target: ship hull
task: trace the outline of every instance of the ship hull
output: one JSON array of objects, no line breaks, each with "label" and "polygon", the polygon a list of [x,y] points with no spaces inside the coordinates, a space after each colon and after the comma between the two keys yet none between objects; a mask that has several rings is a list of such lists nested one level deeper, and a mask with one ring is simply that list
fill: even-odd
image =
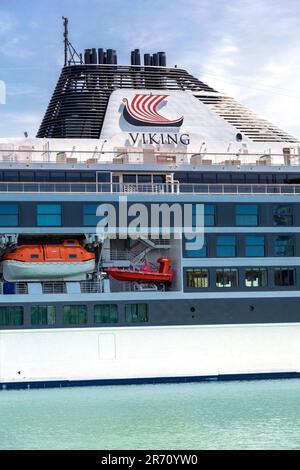
[{"label": "ship hull", "polygon": [[1,331],[0,336],[1,351],[0,362],[0,381],[2,388],[30,386],[86,385],[93,384],[154,382],[234,379],[238,378],[295,377],[300,373],[300,324],[263,324],[183,326],[80,328],[50,330],[46,329]]}]

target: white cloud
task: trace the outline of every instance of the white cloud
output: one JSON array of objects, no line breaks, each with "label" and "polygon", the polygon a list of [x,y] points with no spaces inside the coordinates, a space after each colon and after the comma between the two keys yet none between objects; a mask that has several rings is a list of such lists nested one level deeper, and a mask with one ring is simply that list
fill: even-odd
[{"label": "white cloud", "polygon": [[197,67],[198,54],[191,54],[190,62],[194,62],[194,70],[198,68],[201,79],[218,90],[234,97],[250,108],[280,127],[300,137],[300,94],[299,85],[300,67],[299,50],[300,2],[287,1],[284,5],[280,2],[265,0],[251,1],[234,1],[230,3],[223,16],[215,26],[218,31],[217,38],[206,55],[207,59]]}]

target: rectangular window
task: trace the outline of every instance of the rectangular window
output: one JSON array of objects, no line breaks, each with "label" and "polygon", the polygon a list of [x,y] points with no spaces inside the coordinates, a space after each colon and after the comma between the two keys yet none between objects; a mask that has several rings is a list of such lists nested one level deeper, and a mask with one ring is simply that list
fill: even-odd
[{"label": "rectangular window", "polygon": [[250,235],[245,237],[245,256],[250,257],[258,257],[265,256],[265,240],[264,236],[263,236]]},{"label": "rectangular window", "polygon": [[[204,207],[204,226],[215,226],[216,222],[216,208],[214,205],[210,204],[205,204]],[[198,212],[196,211],[201,210],[202,210],[202,204],[200,205],[193,204],[192,210],[193,220],[193,227],[196,227],[196,216]]]},{"label": "rectangular window", "polygon": [[[204,242],[202,247],[198,249],[190,249],[186,250],[186,257],[196,257],[194,258],[202,257],[206,257],[207,255],[207,239],[205,235],[204,237]],[[200,239],[197,237],[196,237],[192,240],[187,240],[185,237],[185,242],[192,243],[194,243],[196,247],[200,245]]]},{"label": "rectangular window", "polygon": [[62,224],[61,204],[40,204],[38,205],[37,206],[37,225],[40,226],[61,226]]},{"label": "rectangular window", "polygon": [[248,287],[265,287],[267,284],[267,269],[265,268],[246,268],[245,273],[245,286]]},{"label": "rectangular window", "polygon": [[274,242],[274,255],[277,256],[293,256],[294,254],[294,248],[293,237],[289,236],[276,236]]},{"label": "rectangular window", "polygon": [[82,325],[87,323],[87,307],[84,305],[64,305],[63,308],[63,322],[64,324],[75,325]]},{"label": "rectangular window", "polygon": [[99,205],[100,204],[85,204],[83,207],[83,224],[86,226],[96,226],[99,221],[101,218],[100,216],[96,216],[96,212]]},{"label": "rectangular window", "polygon": [[148,322],[148,305],[144,303],[142,304],[126,304],[125,307],[125,319],[126,323],[141,323]]},{"label": "rectangular window", "polygon": [[258,209],[257,205],[249,204],[242,204],[236,206],[236,225],[239,226],[257,226],[258,224]]},{"label": "rectangular window", "polygon": [[287,286],[294,286],[295,284],[295,269],[291,268],[274,268],[274,283],[276,287]]},{"label": "rectangular window", "polygon": [[104,304],[100,305],[95,305],[94,308],[94,323],[96,324],[113,323],[117,323],[118,321],[118,308],[116,304]]},{"label": "rectangular window", "polygon": [[237,269],[227,268],[218,268],[216,271],[216,287],[227,288],[236,288],[238,285],[238,271]]},{"label": "rectangular window", "polygon": [[50,305],[34,305],[32,306],[31,307],[31,324],[34,325],[48,325],[50,326],[55,324],[55,307]]},{"label": "rectangular window", "polygon": [[186,275],[187,287],[190,288],[194,288],[199,289],[204,288],[208,288],[209,284],[209,276],[208,269],[194,268],[188,268],[186,271]]},{"label": "rectangular window", "polygon": [[278,226],[292,226],[294,222],[293,219],[293,209],[291,206],[285,205],[275,205],[277,206],[273,206],[273,225]]},{"label": "rectangular window", "polygon": [[219,257],[235,257],[236,255],[236,238],[235,236],[227,235],[223,235],[221,236],[217,236],[216,239],[216,255]]},{"label": "rectangular window", "polygon": [[1,227],[18,226],[19,224],[19,208],[17,204],[0,204],[0,225]]},{"label": "rectangular window", "polygon": [[1,306],[0,309],[0,326],[19,326],[23,325],[24,321],[24,310],[22,306]]}]

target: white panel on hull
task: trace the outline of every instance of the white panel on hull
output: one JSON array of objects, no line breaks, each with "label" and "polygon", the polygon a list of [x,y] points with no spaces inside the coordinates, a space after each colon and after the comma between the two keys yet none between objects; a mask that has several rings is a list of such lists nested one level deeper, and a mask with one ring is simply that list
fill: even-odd
[{"label": "white panel on hull", "polygon": [[115,335],[113,334],[109,334],[103,333],[105,334],[99,334],[98,340],[99,342],[99,359],[104,359],[102,360],[111,359],[115,359],[116,355],[116,348]]},{"label": "white panel on hull", "polygon": [[110,379],[160,377],[201,376],[208,375],[300,371],[300,324],[263,324],[255,325],[203,326],[107,328],[52,330],[31,330],[1,331],[2,352],[0,360],[1,381],[29,381]]}]

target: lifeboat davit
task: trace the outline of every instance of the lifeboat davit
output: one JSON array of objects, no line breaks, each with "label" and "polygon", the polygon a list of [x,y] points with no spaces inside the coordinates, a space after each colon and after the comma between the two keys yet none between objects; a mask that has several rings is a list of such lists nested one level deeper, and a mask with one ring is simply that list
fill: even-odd
[{"label": "lifeboat davit", "polygon": [[89,252],[76,240],[65,240],[60,244],[49,244],[19,245],[15,251],[5,254],[2,259],[3,271],[3,276],[6,281],[24,281],[67,280],[82,280],[86,279],[86,274],[92,272],[95,268],[95,255]]},{"label": "lifeboat davit", "polygon": [[153,270],[149,264],[145,263],[139,270],[129,269],[122,269],[118,267],[106,268],[105,270],[108,275],[115,279],[119,281],[132,281],[144,283],[172,282],[175,272],[174,270],[170,269],[171,263],[171,258],[160,258],[156,261],[160,264],[158,270]]}]

